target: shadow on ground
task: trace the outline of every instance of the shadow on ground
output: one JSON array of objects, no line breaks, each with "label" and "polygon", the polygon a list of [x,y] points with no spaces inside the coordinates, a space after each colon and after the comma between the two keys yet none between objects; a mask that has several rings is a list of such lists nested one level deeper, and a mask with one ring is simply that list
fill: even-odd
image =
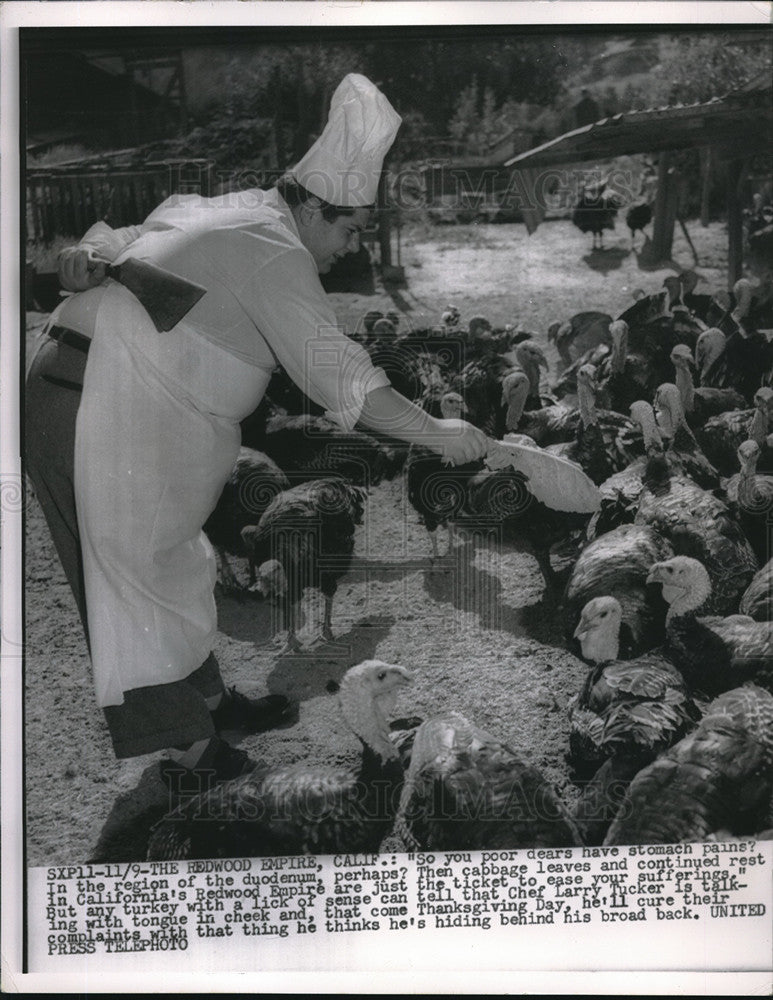
[{"label": "shadow on ground", "polygon": [[608,273],[612,271],[621,269],[623,263],[630,255],[630,251],[617,247],[613,247],[608,249],[601,249],[593,250],[582,258],[583,262],[591,269],[606,275]]}]

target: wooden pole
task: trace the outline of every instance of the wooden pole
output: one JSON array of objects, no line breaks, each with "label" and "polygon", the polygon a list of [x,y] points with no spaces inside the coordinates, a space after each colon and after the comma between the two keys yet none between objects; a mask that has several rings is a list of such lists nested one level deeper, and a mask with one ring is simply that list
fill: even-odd
[{"label": "wooden pole", "polygon": [[727,167],[727,190],[728,264],[728,289],[732,290],[735,283],[742,276],[743,260],[743,235],[741,189],[744,180],[747,161],[740,159],[729,160]]},{"label": "wooden pole", "polygon": [[672,248],[678,198],[677,171],[671,164],[671,153],[666,151],[660,154],[658,165],[658,185],[655,203],[653,230],[653,258],[657,261],[670,260]]},{"label": "wooden pole", "polygon": [[380,260],[382,268],[391,267],[392,262],[391,247],[391,227],[390,210],[387,203],[388,199],[386,189],[386,172],[382,172],[379,182],[378,188],[377,205],[379,210],[378,223],[378,234],[380,254]]},{"label": "wooden pole", "polygon": [[700,218],[700,223],[703,228],[708,227],[710,219],[710,206],[709,202],[711,185],[712,165],[713,152],[711,147],[705,147],[699,151],[700,161],[701,185]]}]

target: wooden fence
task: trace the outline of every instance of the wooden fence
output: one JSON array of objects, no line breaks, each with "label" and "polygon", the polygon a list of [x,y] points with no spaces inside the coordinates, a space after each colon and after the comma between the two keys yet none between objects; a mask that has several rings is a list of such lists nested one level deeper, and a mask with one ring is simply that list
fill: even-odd
[{"label": "wooden fence", "polygon": [[139,223],[164,199],[175,193],[194,193],[211,196],[214,182],[210,160],[166,160],[129,167],[105,166],[60,166],[28,170],[26,177],[26,222],[28,242],[50,243],[57,237],[79,237],[96,221],[103,220],[114,228]]}]

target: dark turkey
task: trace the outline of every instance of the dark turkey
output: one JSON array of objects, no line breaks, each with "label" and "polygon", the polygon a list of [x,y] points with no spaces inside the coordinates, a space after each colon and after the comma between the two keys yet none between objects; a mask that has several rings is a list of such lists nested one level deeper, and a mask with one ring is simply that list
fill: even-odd
[{"label": "dark turkey", "polygon": [[738,457],[741,467],[740,473],[723,482],[724,497],[731,511],[742,528],[761,564],[769,558],[773,547],[773,475],[758,475],[756,469],[761,450],[755,441],[749,439],[738,448]]},{"label": "dark turkey", "polygon": [[597,664],[588,674],[581,690],[569,703],[569,759],[578,780],[592,776],[573,812],[587,842],[599,843],[617,810],[628,781],[644,766],[687,733],[700,718],[700,710],[688,692],[681,674],[660,651],[655,650],[630,660],[618,660],[622,611],[618,600],[608,595],[594,598],[585,606],[575,634],[581,643],[583,658]]},{"label": "dark turkey", "polygon": [[247,555],[241,533],[246,526],[257,523],[262,514],[277,494],[289,487],[290,483],[283,471],[266,455],[249,448],[242,447],[233,471],[225,486],[214,510],[204,525],[204,529],[219,557],[221,586],[227,591],[239,592],[243,591],[228,560],[228,553],[242,557]]},{"label": "dark turkey", "polygon": [[410,674],[402,667],[371,659],[351,668],[341,681],[339,699],[344,720],[364,745],[360,769],[321,765],[309,760],[270,767],[260,766],[250,773],[215,786],[179,806],[151,830],[147,853],[147,860],[189,859],[370,852],[378,852],[382,840],[392,827],[404,770],[386,720],[401,689],[410,681]]},{"label": "dark turkey", "polygon": [[654,408],[660,433],[665,442],[667,455],[675,461],[684,473],[703,489],[712,490],[719,486],[719,473],[704,454],[686,421],[679,389],[672,383],[664,383],[657,388],[654,398]]},{"label": "dark turkey", "polygon": [[642,399],[649,399],[657,385],[656,373],[646,356],[634,354],[628,350],[628,326],[623,320],[615,320],[609,327],[612,342],[611,353],[596,366],[597,400],[601,408],[615,411],[626,414],[633,403]]},{"label": "dark turkey", "polygon": [[735,389],[724,389],[704,386],[696,388],[694,385],[692,371],[696,365],[692,353],[686,345],[680,344],[674,347],[671,353],[671,359],[675,369],[675,383],[679,391],[687,423],[693,429],[703,426],[709,418],[731,410],[736,410],[745,406],[745,399]]},{"label": "dark turkey", "polygon": [[547,446],[547,451],[577,463],[595,484],[602,484],[610,475],[627,467],[643,450],[642,435],[629,418],[610,410],[597,410],[595,405],[596,387],[596,375],[594,367],[586,364],[578,374],[578,399],[579,419],[574,441]]},{"label": "dark turkey", "polygon": [[665,291],[657,295],[643,297],[617,318],[627,323],[629,332],[628,345],[632,353],[645,357],[652,370],[652,378],[655,385],[668,381],[672,377],[673,369],[670,354],[675,344],[682,343],[694,350],[698,337],[706,328],[704,323],[690,314],[681,302],[681,286],[676,276],[664,278]]},{"label": "dark turkey", "polygon": [[773,557],[755,574],[741,601],[739,607],[739,612],[752,618],[756,621],[765,622],[773,621]]},{"label": "dark turkey", "polygon": [[559,356],[562,369],[567,367],[587,352],[602,344],[611,345],[609,329],[612,317],[606,313],[595,311],[584,311],[576,314],[563,323],[555,322],[548,328],[548,343],[554,343]]},{"label": "dark turkey", "polygon": [[604,841],[605,845],[626,844],[659,844],[705,841],[720,830],[736,835],[751,835],[770,826],[771,800],[773,793],[773,696],[756,685],[746,685],[724,693],[711,703],[697,728],[638,774],[631,783]]},{"label": "dark turkey", "polygon": [[357,485],[370,486],[399,475],[408,450],[399,444],[364,431],[343,429],[333,421],[323,416],[276,414],[268,417],[262,432],[254,434],[252,440],[288,474],[294,483],[336,475],[344,477]]},{"label": "dark turkey", "polygon": [[713,591],[712,604],[714,613],[727,614],[736,612],[740,598],[758,567],[756,558],[741,528],[726,505],[712,493],[702,489],[684,474],[672,471],[669,461],[664,456],[653,453],[648,456],[634,523],[651,527],[668,540],[677,554],[694,557],[702,562],[708,571]]},{"label": "dark turkey", "polygon": [[580,642],[584,660],[595,663],[579,693],[570,702],[570,755],[575,766],[589,764],[595,769],[600,761],[611,756],[635,757],[643,764],[682,736],[699,717],[681,674],[660,651],[651,651],[629,660],[619,660],[622,608],[616,598],[606,595],[591,599],[584,607],[575,634]]},{"label": "dark turkey", "polygon": [[749,313],[753,298],[752,287],[748,279],[740,278],[734,286],[735,308],[716,324],[726,336],[725,348],[709,369],[706,376],[706,384],[736,390],[749,402],[773,365],[773,345],[761,331],[755,330],[749,317]]},{"label": "dark turkey", "polygon": [[603,181],[600,185],[590,186],[583,186],[580,196],[572,216],[572,222],[582,233],[591,233],[593,238],[592,249],[603,249],[603,231],[615,229],[615,220],[619,206],[616,197],[611,193],[606,191],[606,185]]},{"label": "dark turkey", "polygon": [[[503,360],[513,369],[520,369],[528,376],[530,388],[525,403],[525,409],[528,411],[541,409],[544,405],[550,405],[550,401],[544,399],[541,393],[541,381],[540,370],[543,369],[547,371],[549,367],[547,359],[544,353],[538,345],[530,340],[525,340],[517,345],[514,350],[503,355]],[[508,373],[500,371],[500,377]]]},{"label": "dark turkey", "polygon": [[773,388],[762,387],[754,393],[753,408],[725,412],[707,420],[703,427],[697,429],[696,437],[706,456],[722,475],[728,476],[739,470],[738,449],[744,441],[752,439],[760,446],[761,454],[758,466],[760,471],[773,472],[773,448],[768,440],[773,431]]},{"label": "dark turkey", "polygon": [[621,607],[622,618],[619,633],[619,649],[615,658],[631,658],[655,647],[664,639],[665,616],[667,607],[656,587],[647,584],[647,576],[652,565],[673,555],[672,546],[650,526],[626,524],[609,531],[591,542],[582,550],[572,570],[564,595],[565,631],[568,638],[574,635],[583,607],[592,599],[613,593]]},{"label": "dark turkey", "polygon": [[643,202],[635,205],[630,208],[626,214],[626,223],[631,233],[631,240],[633,245],[635,234],[639,230],[644,236],[644,229],[652,221],[653,213],[652,205],[647,202]]},{"label": "dark turkey", "polygon": [[296,651],[301,648],[296,635],[296,610],[306,587],[318,588],[324,596],[325,608],[321,639],[332,642],[332,604],[339,580],[348,570],[353,552],[356,526],[362,523],[365,492],[342,479],[328,478],[303,483],[279,493],[266,508],[257,525],[246,527],[241,534],[249,555],[251,580],[258,578],[252,589],[266,597],[275,597],[283,608],[288,635],[285,651]]}]

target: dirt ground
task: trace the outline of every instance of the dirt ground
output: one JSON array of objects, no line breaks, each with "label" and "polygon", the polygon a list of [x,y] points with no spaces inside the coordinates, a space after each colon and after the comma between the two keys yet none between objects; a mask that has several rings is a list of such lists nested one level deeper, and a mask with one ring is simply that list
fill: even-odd
[{"label": "dirt ground", "polygon": [[[219,596],[219,632],[215,649],[226,681],[251,694],[283,693],[299,701],[299,719],[290,726],[240,742],[252,756],[271,762],[302,760],[355,763],[361,749],[340,718],[336,697],[326,689],[353,664],[371,656],[410,667],[416,681],[397,708],[404,714],[428,715],[443,709],[458,709],[529,757],[571,802],[575,795],[564,757],[568,734],[566,706],[585,674],[585,665],[566,649],[558,603],[544,594],[541,577],[530,552],[484,544],[460,536],[451,556],[432,566],[429,539],[406,500],[401,479],[371,489],[351,571],[340,583],[332,614],[337,643],[300,656],[279,656],[270,607]],[[156,770],[160,754],[116,762],[94,696],[87,653],[73,601],[38,506],[32,495],[26,511],[26,768],[27,862],[32,866],[91,860],[138,860],[143,857],[149,817],[163,805],[165,794]],[[688,224],[700,260],[696,268],[688,245],[677,229],[673,265],[648,269],[632,249],[622,222],[607,238],[608,250],[590,253],[590,240],[566,221],[545,222],[530,238],[522,225],[440,227],[402,232],[401,256],[407,285],[366,296],[338,293],[332,296],[343,325],[351,331],[369,308],[396,308],[413,327],[435,324],[447,303],[457,304],[464,320],[484,314],[495,325],[514,323],[531,330],[545,345],[548,323],[588,308],[616,314],[632,302],[633,290],[655,291],[676,267],[694,267],[707,281],[698,291],[725,287],[727,234],[723,224]],[[322,605],[310,594],[300,639],[307,642],[318,632]],[[46,317],[32,312],[27,321],[31,333]]]}]

